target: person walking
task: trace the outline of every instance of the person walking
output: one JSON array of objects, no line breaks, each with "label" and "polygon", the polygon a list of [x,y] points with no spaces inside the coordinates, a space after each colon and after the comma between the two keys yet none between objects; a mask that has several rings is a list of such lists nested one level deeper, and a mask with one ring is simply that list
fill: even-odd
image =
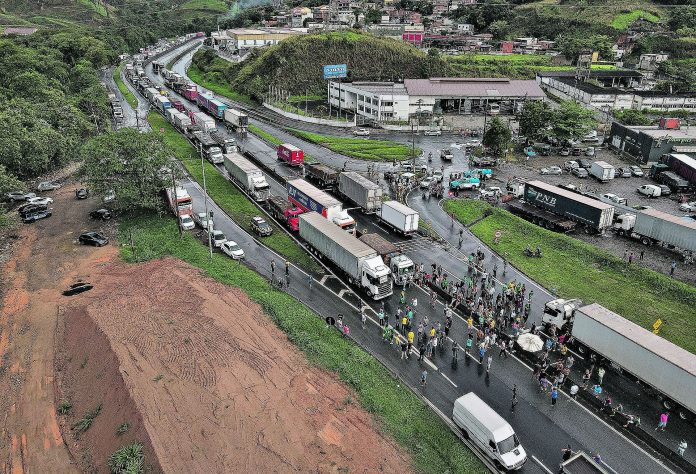
[{"label": "person walking", "polygon": [[660,428],[662,430],[660,431],[665,431],[667,424],[669,416],[669,413],[665,411],[665,412],[661,413],[659,417],[659,421],[658,425],[655,429],[656,432]]},{"label": "person walking", "polygon": [[558,390],[556,386],[554,385],[551,390],[551,402],[552,406],[555,406],[557,401],[558,395]]},{"label": "person walking", "polygon": [[425,387],[427,384],[427,374],[428,376],[427,370],[426,371],[425,368],[421,374],[421,386]]}]

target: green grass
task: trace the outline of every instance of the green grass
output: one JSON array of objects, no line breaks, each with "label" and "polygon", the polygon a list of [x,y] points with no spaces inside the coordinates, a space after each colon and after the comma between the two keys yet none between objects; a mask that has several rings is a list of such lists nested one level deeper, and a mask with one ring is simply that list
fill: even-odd
[{"label": "green grass", "polygon": [[[670,278],[663,274],[635,265],[630,265],[619,258],[594,246],[571,237],[545,230],[501,209],[492,209],[492,214],[471,227],[473,233],[528,276],[547,288],[555,288],[560,296],[568,298],[579,298],[586,304],[597,302],[648,330],[659,317],[665,322],[659,335],[693,353],[696,353],[696,320],[693,309],[696,305],[696,288]],[[470,222],[481,216],[486,209],[480,202],[468,200],[447,200],[444,207],[447,212],[452,212],[465,223]],[[528,244],[532,248],[541,247],[543,254],[542,259],[531,259],[524,256],[523,251]],[[494,235],[497,230],[501,230],[503,234],[499,244],[493,244]]]},{"label": "green grass", "polygon": [[[260,214],[258,208],[251,202],[231,183],[222,176],[213,165],[205,161],[206,186],[209,196],[236,222],[248,232],[252,232],[250,221],[252,217]],[[184,165],[188,172],[198,183],[202,184],[202,176],[201,161],[196,151],[190,143],[159,114],[152,111],[148,116],[148,120],[153,129],[157,131],[164,129],[163,137],[165,141],[172,149],[177,157]],[[276,251],[294,263],[309,271],[318,272],[321,268],[301,247],[282,230],[272,223],[274,231],[272,235],[262,238],[264,244]]]},{"label": "green grass", "polygon": [[249,105],[256,105],[254,101],[249,97],[234,91],[230,87],[229,83],[222,78],[219,73],[214,72],[208,73],[202,72],[195,64],[191,64],[187,72],[188,77],[194,82],[216,94],[226,97],[229,99]]},{"label": "green grass", "polygon": [[125,245],[130,242],[131,230],[136,252],[132,253],[129,245],[121,246],[121,256],[128,261],[143,261],[171,255],[201,269],[209,276],[222,283],[239,288],[247,293],[251,299],[262,306],[265,311],[296,346],[303,351],[310,364],[335,373],[357,392],[360,405],[375,417],[381,428],[413,456],[417,471],[425,473],[470,473],[487,472],[478,460],[434,413],[408,389],[391,375],[377,360],[349,340],[342,338],[337,331],[327,331],[322,318],[287,294],[272,288],[264,278],[243,265],[237,265],[221,254],[217,254],[209,261],[207,249],[189,233],[182,239],[168,238],[177,232],[174,219],[161,217],[148,216],[140,218],[131,218],[120,223],[120,234]]},{"label": "green grass", "polygon": [[[349,157],[372,161],[399,161],[411,158],[411,147],[407,145],[392,141],[384,140],[371,140],[360,138],[355,138],[337,137],[318,134],[294,129],[288,129],[289,132],[298,137],[313,143],[322,145],[333,151]],[[416,155],[421,155],[421,149],[415,148]]]},{"label": "green grass", "polygon": [[182,10],[195,10],[210,11],[214,12],[223,13],[227,12],[228,8],[227,4],[221,0],[190,0],[185,3],[179,7]]},{"label": "green grass", "polygon": [[121,63],[118,67],[114,69],[113,74],[113,78],[118,88],[127,101],[133,109],[137,109],[138,105],[138,100],[135,95],[131,92],[123,81],[121,77],[121,72],[125,64],[126,63]]},{"label": "green grass", "polygon": [[140,474],[144,472],[144,462],[143,445],[137,442],[123,447],[113,453],[108,460],[108,466],[111,474]]},{"label": "green grass", "polygon": [[623,13],[615,17],[611,24],[611,26],[621,31],[625,31],[632,23],[641,18],[652,23],[656,23],[660,21],[660,17],[650,12],[641,9],[637,9],[627,13]]}]

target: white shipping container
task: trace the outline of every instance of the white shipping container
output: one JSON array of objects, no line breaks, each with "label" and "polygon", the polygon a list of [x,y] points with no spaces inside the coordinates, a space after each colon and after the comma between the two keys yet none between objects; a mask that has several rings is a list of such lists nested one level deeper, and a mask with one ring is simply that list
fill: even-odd
[{"label": "white shipping container", "polygon": [[419,216],[418,212],[397,201],[387,201],[382,203],[380,214],[380,218],[391,227],[404,234],[409,234],[418,231]]}]

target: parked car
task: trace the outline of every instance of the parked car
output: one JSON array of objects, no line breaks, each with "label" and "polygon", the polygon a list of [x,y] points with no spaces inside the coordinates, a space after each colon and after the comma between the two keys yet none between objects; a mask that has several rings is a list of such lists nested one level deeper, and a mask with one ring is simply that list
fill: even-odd
[{"label": "parked car", "polygon": [[219,230],[212,229],[207,231],[205,231],[210,233],[210,238],[212,243],[214,247],[219,248],[223,243],[227,241],[227,239],[223,232]]},{"label": "parked car", "polygon": [[37,187],[37,191],[42,192],[51,191],[57,189],[61,187],[61,184],[47,181],[43,181],[45,182],[40,182]]},{"label": "parked car", "polygon": [[596,153],[595,152],[595,148],[593,147],[589,147],[585,149],[585,156],[592,157],[594,157]]},{"label": "parked car", "polygon": [[569,156],[571,152],[569,148],[564,147],[560,149],[559,154],[561,156]]},{"label": "parked car", "polygon": [[615,194],[611,193],[604,193],[606,194],[602,194],[602,197],[612,202],[618,204],[625,205],[627,204],[627,200]]},{"label": "parked car", "polygon": [[572,169],[571,173],[575,176],[579,178],[588,178],[589,174],[587,170],[587,169],[580,167]]},{"label": "parked car", "polygon": [[181,224],[182,229],[187,230],[191,230],[195,228],[195,223],[191,216],[189,215],[181,215],[183,216],[179,216],[180,226]]},{"label": "parked car", "polygon": [[80,200],[85,199],[88,197],[88,190],[85,188],[79,188],[81,189],[76,189],[75,192],[76,198]]},{"label": "parked car", "polygon": [[657,184],[657,185],[661,190],[661,195],[663,196],[667,196],[672,194],[672,191],[670,187],[664,184]]},{"label": "parked car", "polygon": [[633,166],[629,166],[629,170],[630,170],[633,176],[640,177],[644,176],[644,173],[640,167],[635,165],[631,165]]},{"label": "parked car", "polygon": [[370,135],[370,131],[364,128],[354,129],[353,134],[356,136],[368,136]]},{"label": "parked car", "polygon": [[424,178],[420,181],[420,187],[424,189],[428,189],[431,185],[433,182],[433,178],[429,176]]},{"label": "parked car", "polygon": [[615,177],[630,178],[632,175],[630,168],[626,167],[622,167],[624,168],[617,168],[616,170]]},{"label": "parked car", "polygon": [[42,209],[40,210],[36,210],[32,212],[27,213],[23,215],[22,220],[25,223],[32,223],[38,220],[50,217],[52,215],[52,211],[49,209]]},{"label": "parked car", "polygon": [[642,185],[637,188],[637,190],[639,193],[649,197],[659,197],[662,193],[660,187],[656,185],[652,185],[648,184],[649,185]]},{"label": "parked car", "polygon": [[108,244],[109,241],[108,238],[99,233],[95,232],[85,232],[80,235],[78,239],[79,243],[86,245],[90,245],[100,247]]},{"label": "parked car", "polygon": [[26,200],[26,202],[30,204],[45,205],[51,204],[55,201],[52,198],[48,197],[34,197]]},{"label": "parked car", "polygon": [[582,158],[581,158],[576,161],[579,163],[580,167],[587,169],[590,169],[592,165],[592,162],[593,161]]},{"label": "parked car", "polygon": [[244,258],[245,254],[243,250],[239,246],[236,242],[232,241],[227,241],[221,244],[220,248],[223,253],[236,260],[239,259]]},{"label": "parked car", "polygon": [[439,129],[428,129],[424,131],[424,135],[427,136],[440,136],[442,135],[442,131]]},{"label": "parked car", "polygon": [[32,198],[36,197],[36,193],[29,193],[21,191],[14,191],[10,192],[6,195],[8,200],[14,203],[15,202],[25,201]]},{"label": "parked car", "polygon": [[679,206],[679,210],[681,211],[690,212],[696,212],[696,201],[692,201],[692,202],[683,203]]},{"label": "parked car", "polygon": [[566,161],[563,166],[563,169],[569,171],[580,167],[580,165],[577,161],[573,160],[569,161]]},{"label": "parked car", "polygon": [[272,227],[262,217],[254,216],[251,221],[252,230],[258,235],[263,236],[267,236],[272,234]]},{"label": "parked car", "polygon": [[91,211],[89,214],[90,218],[95,219],[103,220],[107,220],[111,219],[112,215],[110,211],[107,209],[102,208]]},{"label": "parked car", "polygon": [[539,172],[543,175],[560,175],[562,174],[562,170],[560,167],[556,166],[551,166],[549,167],[541,168]]}]

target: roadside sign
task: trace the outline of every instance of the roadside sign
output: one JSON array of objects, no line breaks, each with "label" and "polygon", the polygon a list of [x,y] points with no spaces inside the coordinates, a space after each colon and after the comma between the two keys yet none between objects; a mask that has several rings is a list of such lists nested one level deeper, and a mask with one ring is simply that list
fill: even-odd
[{"label": "roadside sign", "polygon": [[347,64],[341,64],[337,65],[323,65],[323,73],[324,79],[337,78],[343,78],[347,77]]}]

